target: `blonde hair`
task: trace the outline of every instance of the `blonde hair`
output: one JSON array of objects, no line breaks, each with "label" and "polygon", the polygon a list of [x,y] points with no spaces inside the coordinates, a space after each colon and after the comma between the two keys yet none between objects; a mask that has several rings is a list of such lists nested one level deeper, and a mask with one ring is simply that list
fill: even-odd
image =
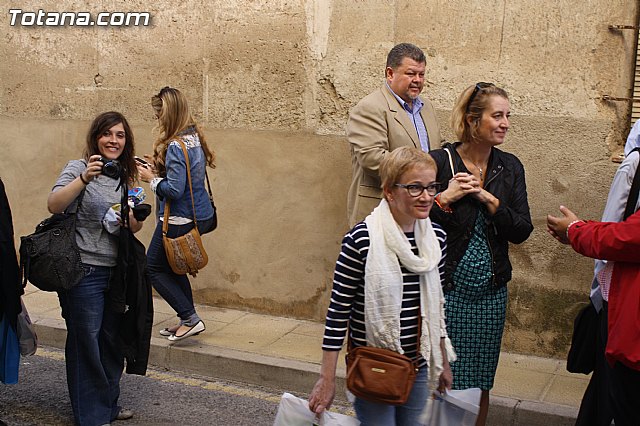
[{"label": "blonde hair", "polygon": [[161,176],[166,175],[166,167],[165,165],[166,153],[170,141],[179,137],[179,134],[189,127],[194,127],[198,135],[203,150],[205,154],[207,165],[215,169],[215,153],[209,148],[204,135],[195,121],[190,111],[187,99],[182,92],[177,89],[166,86],[156,95],[151,98],[151,103],[158,119],[158,128],[160,136],[153,145],[154,151],[153,158],[156,169]]},{"label": "blonde hair", "polygon": [[491,83],[486,83],[480,82],[465,89],[458,98],[451,114],[451,126],[458,139],[464,143],[471,142],[477,139],[477,133],[482,115],[487,107],[492,96],[499,96],[507,100],[509,99],[507,92]]},{"label": "blonde hair", "polygon": [[386,155],[381,163],[379,171],[383,189],[390,191],[404,173],[409,170],[419,165],[422,165],[431,170],[437,171],[437,165],[431,156],[427,153],[419,149],[412,147],[404,146],[394,150]]}]

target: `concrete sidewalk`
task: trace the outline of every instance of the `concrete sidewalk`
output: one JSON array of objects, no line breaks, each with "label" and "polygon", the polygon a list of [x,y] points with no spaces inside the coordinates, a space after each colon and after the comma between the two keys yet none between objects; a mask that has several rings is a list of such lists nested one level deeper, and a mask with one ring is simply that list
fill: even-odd
[{"label": "concrete sidewalk", "polygon": [[[151,342],[150,364],[156,367],[270,387],[307,397],[317,379],[322,355],[321,346],[324,324],[308,321],[262,315],[236,310],[199,306],[197,310],[208,328],[202,334],[171,344],[157,333],[160,329],[174,325],[177,320],[175,313],[162,299],[155,297],[154,302],[155,313],[153,336]],[[489,425],[574,425],[582,395],[590,377],[566,372],[564,360],[550,359],[502,352],[491,400]],[[41,291],[28,284],[24,300],[36,328],[41,344],[64,349],[66,331],[56,294]],[[338,389],[343,389],[345,373],[344,357],[340,357],[338,368]],[[345,400],[344,393],[339,390],[336,399]]]}]

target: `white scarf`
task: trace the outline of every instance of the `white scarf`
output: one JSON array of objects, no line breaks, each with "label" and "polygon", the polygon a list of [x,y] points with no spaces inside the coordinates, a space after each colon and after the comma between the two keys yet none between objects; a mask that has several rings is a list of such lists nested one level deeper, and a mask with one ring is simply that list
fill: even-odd
[{"label": "white scarf", "polygon": [[443,360],[440,342],[444,336],[448,358],[451,363],[455,360],[455,355],[446,331],[444,308],[444,297],[441,286],[438,267],[442,255],[440,246],[429,218],[417,220],[414,228],[416,241],[420,255],[416,255],[412,252],[410,242],[393,217],[387,202],[384,198],[370,215],[365,219],[370,241],[365,270],[365,320],[367,345],[389,349],[402,354],[403,350],[400,342],[400,316],[403,292],[403,279],[400,264],[420,276],[420,304],[422,320],[422,330],[420,338],[420,353],[429,364],[431,382],[437,380],[443,370]]}]

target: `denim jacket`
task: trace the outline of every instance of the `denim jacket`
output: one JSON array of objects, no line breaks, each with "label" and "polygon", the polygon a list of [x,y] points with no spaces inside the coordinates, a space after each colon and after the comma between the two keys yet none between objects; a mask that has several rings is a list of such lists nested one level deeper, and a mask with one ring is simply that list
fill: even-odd
[{"label": "denim jacket", "polygon": [[[193,219],[193,211],[186,169],[186,163],[183,151],[177,140],[172,140],[169,144],[166,154],[166,177],[159,182],[156,188],[156,194],[160,200],[159,217],[164,215],[165,202],[167,198],[171,200],[170,215]],[[205,184],[205,178],[206,158],[195,128],[191,127],[181,133],[181,137],[186,146],[189,158],[196,216],[198,220],[206,220],[212,218],[214,213]]]}]

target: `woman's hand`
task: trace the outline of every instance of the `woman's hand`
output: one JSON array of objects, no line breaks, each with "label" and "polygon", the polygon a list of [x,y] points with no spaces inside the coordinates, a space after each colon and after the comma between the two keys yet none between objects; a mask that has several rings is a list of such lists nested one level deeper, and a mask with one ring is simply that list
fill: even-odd
[{"label": "woman's hand", "polygon": [[78,196],[94,178],[102,172],[103,163],[99,161],[100,155],[94,155],[89,158],[87,166],[81,174],[62,188],[51,192],[48,197],[47,205],[49,212],[54,213],[62,213]]},{"label": "woman's hand", "polygon": [[102,157],[99,155],[93,155],[89,158],[87,166],[85,170],[81,175],[83,182],[91,182],[94,178],[102,173],[103,166],[102,162],[97,160]]},{"label": "woman's hand", "polygon": [[313,389],[309,398],[309,409],[318,415],[330,408],[335,396],[335,374],[340,351],[329,351],[323,350],[323,355],[320,376]]},{"label": "woman's hand", "polygon": [[453,381],[453,376],[450,367],[447,365],[444,369],[439,378],[437,390],[441,393],[443,393],[447,390],[451,389]]},{"label": "woman's hand", "polygon": [[309,409],[318,415],[322,414],[323,410],[328,410],[332,404],[335,396],[335,379],[332,380],[321,376],[316,383],[309,398]]},{"label": "woman's hand", "polygon": [[451,371],[448,357],[447,346],[447,338],[441,338],[440,343],[440,350],[442,351],[443,363],[443,370],[439,377],[437,390],[441,393],[444,393],[446,390],[451,389],[453,381],[453,376]]},{"label": "woman's hand", "polygon": [[132,233],[136,233],[137,232],[142,228],[143,224],[143,222],[139,221],[136,220],[133,214],[133,209],[129,208],[129,217],[128,226],[127,226],[122,222],[121,217],[121,213],[120,211],[116,211],[116,215],[117,215],[120,226],[128,227],[131,231]]},{"label": "woman's hand", "polygon": [[571,223],[578,221],[580,221],[576,214],[564,206],[560,206],[560,211],[564,217],[557,217],[550,215],[547,216],[547,229],[550,235],[559,241],[564,244],[569,244],[568,233],[568,228]]},{"label": "woman's hand", "polygon": [[474,175],[462,172],[460,172],[455,174],[449,182],[447,189],[440,194],[440,202],[447,206],[449,206],[469,194],[474,194],[480,192],[480,183]]},{"label": "woman's hand", "polygon": [[496,212],[500,202],[497,198],[483,188],[479,188],[481,189],[476,193],[472,194],[472,196],[485,205],[490,215],[494,215]]},{"label": "woman's hand", "polygon": [[148,183],[154,178],[157,177],[155,169],[152,162],[151,156],[145,154],[144,157],[148,164],[143,164],[139,162],[136,162],[137,169],[141,180]]}]

